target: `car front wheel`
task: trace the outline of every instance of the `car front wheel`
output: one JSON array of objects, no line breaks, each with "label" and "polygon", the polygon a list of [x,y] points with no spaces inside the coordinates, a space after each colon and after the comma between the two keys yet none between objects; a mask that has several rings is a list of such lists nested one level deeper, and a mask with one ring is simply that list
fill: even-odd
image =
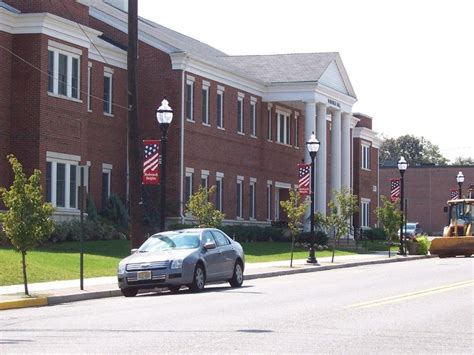
[{"label": "car front wheel", "polygon": [[243,273],[243,268],[241,263],[237,261],[234,267],[234,272],[232,277],[229,281],[231,287],[241,287],[243,283],[244,278]]},{"label": "car front wheel", "polygon": [[203,290],[204,289],[205,281],[205,273],[204,269],[202,265],[198,264],[195,269],[194,274],[193,282],[190,286],[191,291],[195,292],[199,292]]},{"label": "car front wheel", "polygon": [[134,288],[123,288],[122,287],[121,292],[125,297],[133,297],[137,295],[138,291],[138,289]]}]

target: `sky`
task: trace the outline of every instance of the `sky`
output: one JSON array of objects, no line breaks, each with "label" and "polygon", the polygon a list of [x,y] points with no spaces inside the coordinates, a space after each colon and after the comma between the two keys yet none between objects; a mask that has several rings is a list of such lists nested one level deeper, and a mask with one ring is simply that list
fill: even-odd
[{"label": "sky", "polygon": [[233,1],[211,0],[176,0],[165,2],[153,0],[138,0],[138,11],[141,16],[212,46],[230,55],[324,52],[339,52],[358,99],[351,110],[373,116],[373,129],[386,137],[395,138],[407,134],[424,137],[440,148],[441,154],[452,161],[458,156],[474,158],[474,110],[469,106],[474,100],[474,2],[470,0],[398,0],[394,1],[366,0],[245,0]]}]

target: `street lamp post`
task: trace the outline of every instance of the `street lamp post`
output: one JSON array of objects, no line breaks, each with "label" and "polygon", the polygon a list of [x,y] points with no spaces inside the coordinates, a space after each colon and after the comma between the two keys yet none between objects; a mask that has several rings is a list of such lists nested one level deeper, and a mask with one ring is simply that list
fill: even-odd
[{"label": "street lamp post", "polygon": [[311,177],[310,192],[311,203],[310,212],[310,244],[309,255],[307,261],[307,263],[317,264],[317,260],[315,254],[315,250],[314,246],[315,242],[314,225],[314,179],[314,163],[317,152],[319,150],[320,142],[316,138],[313,131],[310,139],[306,143],[307,148],[311,158],[311,172],[310,179]]},{"label": "street lamp post", "polygon": [[462,197],[462,184],[464,181],[464,176],[462,172],[460,170],[458,174],[456,177],[457,182],[459,187],[458,194],[458,199],[461,199]]},{"label": "street lamp post", "polygon": [[160,126],[162,132],[161,143],[161,151],[160,188],[160,231],[165,231],[166,204],[166,170],[167,138],[167,134],[169,126],[173,118],[173,112],[166,99],[162,99],[161,105],[156,111],[156,117]]},{"label": "street lamp post", "polygon": [[400,185],[400,192],[401,196],[400,205],[401,214],[400,229],[400,244],[399,255],[405,255],[404,246],[403,248],[404,222],[404,174],[407,168],[408,164],[403,156],[402,156],[398,162],[398,168],[401,176]]}]

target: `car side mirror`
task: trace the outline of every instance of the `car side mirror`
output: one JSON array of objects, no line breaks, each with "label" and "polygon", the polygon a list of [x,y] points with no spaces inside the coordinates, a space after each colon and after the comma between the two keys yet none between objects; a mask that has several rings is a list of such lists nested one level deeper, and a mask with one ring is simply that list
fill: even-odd
[{"label": "car side mirror", "polygon": [[448,208],[446,205],[443,209],[443,212],[446,213],[448,212]]},{"label": "car side mirror", "polygon": [[204,244],[204,248],[207,250],[211,249],[215,249],[216,248],[216,244],[212,242],[208,242]]},{"label": "car side mirror", "polygon": [[130,253],[131,251],[131,254],[135,254],[138,250],[137,248],[132,248],[134,249],[131,249]]}]

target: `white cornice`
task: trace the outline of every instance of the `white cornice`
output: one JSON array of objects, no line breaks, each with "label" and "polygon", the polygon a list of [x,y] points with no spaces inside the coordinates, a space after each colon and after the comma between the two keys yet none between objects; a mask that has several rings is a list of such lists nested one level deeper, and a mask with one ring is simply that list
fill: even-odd
[{"label": "white cornice", "polygon": [[371,142],[373,147],[378,149],[380,148],[382,143],[381,139],[377,136],[377,132],[376,132],[364,127],[357,127],[353,129],[353,138],[357,138],[365,140]]},{"label": "white cornice", "polygon": [[106,64],[124,69],[127,69],[127,52],[99,38],[95,38],[93,41],[95,46],[91,46],[89,49],[89,58],[104,63],[104,58]]},{"label": "white cornice", "polygon": [[350,118],[350,128],[353,129],[355,128],[357,124],[360,120],[359,118],[352,116]]}]

